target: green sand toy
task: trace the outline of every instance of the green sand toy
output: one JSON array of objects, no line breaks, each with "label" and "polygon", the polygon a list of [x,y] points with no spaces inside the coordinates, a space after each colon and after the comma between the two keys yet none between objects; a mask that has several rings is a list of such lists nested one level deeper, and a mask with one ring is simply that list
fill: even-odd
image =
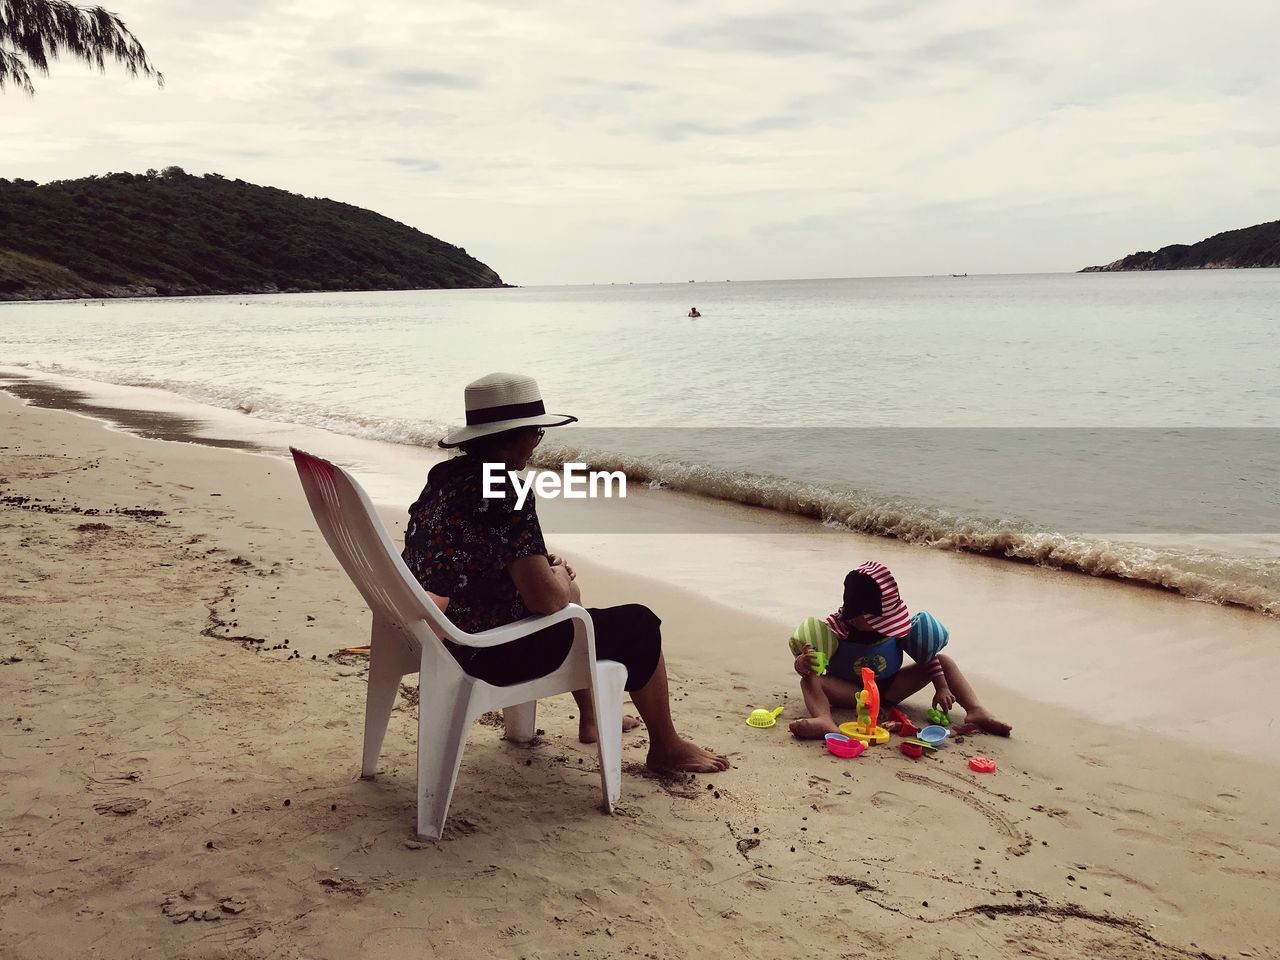
[{"label": "green sand toy", "polygon": [[929,708],[926,712],[927,717],[931,723],[947,728],[951,726],[951,719],[948,711],[944,711],[933,708]]},{"label": "green sand toy", "polygon": [[830,661],[840,643],[839,639],[824,621],[815,617],[810,617],[800,624],[789,639],[789,646],[793,655],[799,656],[807,645],[812,648],[811,656],[817,675],[825,675]]}]

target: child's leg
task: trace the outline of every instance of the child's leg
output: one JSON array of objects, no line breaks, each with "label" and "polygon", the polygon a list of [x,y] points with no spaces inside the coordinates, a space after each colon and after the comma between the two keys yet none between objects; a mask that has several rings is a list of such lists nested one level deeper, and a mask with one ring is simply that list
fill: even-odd
[{"label": "child's leg", "polygon": [[930,675],[924,664],[915,663],[899,670],[882,689],[881,702],[886,705],[893,705],[898,704],[930,683]]},{"label": "child's leg", "polygon": [[974,724],[986,732],[1002,736],[1010,736],[1012,729],[1011,725],[997,719],[981,705],[974,690],[952,659],[948,656],[940,654],[937,658],[942,665],[946,681],[960,706],[966,710],[965,722]]},{"label": "child's leg", "polygon": [[833,676],[806,676],[801,678],[801,689],[810,718],[795,721],[790,724],[790,731],[799,739],[817,739],[830,732],[839,732],[831,714],[832,703],[841,707],[855,707],[857,694],[861,688],[857,685]]}]

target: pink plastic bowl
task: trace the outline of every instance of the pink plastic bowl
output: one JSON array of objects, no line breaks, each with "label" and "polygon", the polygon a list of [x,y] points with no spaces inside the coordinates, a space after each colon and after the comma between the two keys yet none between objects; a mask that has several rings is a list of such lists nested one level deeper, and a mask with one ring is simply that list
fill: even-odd
[{"label": "pink plastic bowl", "polygon": [[843,758],[855,758],[862,754],[866,748],[866,744],[859,740],[854,740],[842,734],[830,733],[825,735],[825,742],[827,750],[835,756]]}]

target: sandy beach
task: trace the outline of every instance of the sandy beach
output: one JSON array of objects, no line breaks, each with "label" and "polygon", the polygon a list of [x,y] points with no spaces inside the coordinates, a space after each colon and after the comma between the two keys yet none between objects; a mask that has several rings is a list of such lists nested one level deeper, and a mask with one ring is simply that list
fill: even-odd
[{"label": "sandy beach", "polygon": [[[533,748],[508,746],[492,722],[474,727],[442,842],[413,840],[414,687],[397,704],[377,781],[357,779],[364,693],[361,659],[333,654],[365,639],[368,614],[316,531],[290,464],[273,455],[139,437],[83,416],[32,407],[0,394],[0,538],[9,567],[0,595],[0,956],[305,958],[552,957],[713,957],[1272,957],[1280,926],[1268,908],[1280,868],[1273,682],[1280,627],[1273,619],[1116,584],[882,542],[878,548],[904,579],[934,583],[961,623],[983,624],[953,655],[974,669],[989,705],[1016,725],[1013,740],[972,736],[918,762],[887,746],[847,762],[789,738],[784,724],[757,732],[741,722],[752,707],[785,706],[784,720],[804,715],[783,643],[784,603],[722,606],[700,591],[620,571],[581,542],[569,545],[588,604],[643,600],[662,616],[677,721],[694,739],[729,753],[735,768],[716,777],[654,778],[643,770],[644,730],[626,735],[623,798],[615,817],[600,814],[594,749],[578,744],[571,698],[543,701]],[[1084,685],[1054,692],[1047,679],[1083,662]],[[996,775],[972,774],[964,759],[979,754],[998,760]],[[1197,652],[1212,641],[1221,653],[1198,674]],[[384,512],[398,539],[402,510]],[[1122,625],[1100,637],[1097,622]]]}]

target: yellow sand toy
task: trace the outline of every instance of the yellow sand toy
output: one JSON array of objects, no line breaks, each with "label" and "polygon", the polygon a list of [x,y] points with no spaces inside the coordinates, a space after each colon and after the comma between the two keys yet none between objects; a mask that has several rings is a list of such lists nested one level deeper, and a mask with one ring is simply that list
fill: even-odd
[{"label": "yellow sand toy", "polygon": [[862,670],[863,689],[857,695],[858,709],[858,719],[841,724],[839,728],[842,733],[869,744],[882,744],[888,741],[890,734],[888,730],[877,725],[880,706],[880,695],[875,680],[875,672],[865,666]]},{"label": "yellow sand toy", "polygon": [[772,711],[764,709],[754,709],[746,720],[746,724],[755,728],[768,728],[775,725],[778,717],[783,711],[784,707],[779,707]]}]

